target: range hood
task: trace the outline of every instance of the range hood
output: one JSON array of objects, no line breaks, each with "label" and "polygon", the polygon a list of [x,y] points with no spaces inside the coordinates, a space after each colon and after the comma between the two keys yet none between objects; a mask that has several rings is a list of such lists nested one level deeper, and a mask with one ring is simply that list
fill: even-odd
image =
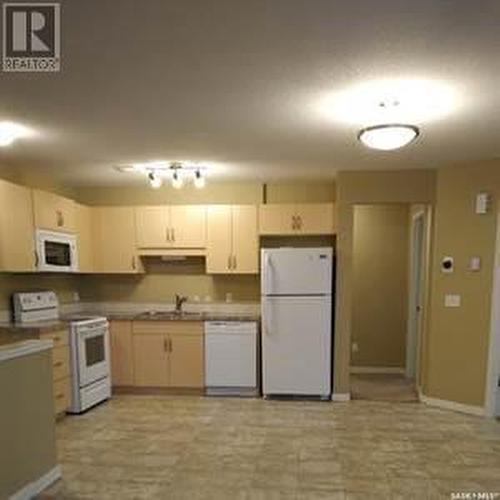
[{"label": "range hood", "polygon": [[165,261],[172,261],[183,260],[189,257],[206,257],[206,249],[194,248],[196,249],[183,249],[169,248],[167,249],[138,249],[138,255],[143,258],[149,257],[153,257],[160,258]]}]

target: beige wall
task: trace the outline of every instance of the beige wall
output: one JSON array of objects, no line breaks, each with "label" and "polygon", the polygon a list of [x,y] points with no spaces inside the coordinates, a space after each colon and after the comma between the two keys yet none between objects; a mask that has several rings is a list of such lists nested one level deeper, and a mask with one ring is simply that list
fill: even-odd
[{"label": "beige wall", "polygon": [[335,393],[349,393],[349,380],[352,304],[352,284],[353,214],[353,205],[358,204],[399,203],[433,203],[435,194],[435,170],[407,170],[405,171],[360,171],[340,172],[337,177],[337,211],[338,223],[337,246],[337,288],[335,344],[335,364],[334,381]]},{"label": "beige wall", "polygon": [[151,189],[145,181],[144,187],[125,186],[119,187],[93,187],[77,189],[75,193],[76,200],[83,204],[94,205],[147,205],[172,204],[257,204],[262,202],[262,184],[249,182],[227,183],[214,183],[208,182],[206,187],[200,190],[191,185],[187,185],[181,189],[175,189],[167,184],[157,190]]},{"label": "beige wall", "polygon": [[[429,332],[426,345],[428,361],[428,371],[423,392],[428,396],[481,407],[484,403],[489,336],[493,265],[496,230],[496,215],[500,193],[500,160],[461,166],[455,166],[439,170],[437,180],[437,202],[436,206]],[[490,192],[495,199],[490,213],[483,215],[474,214],[475,195],[482,191]],[[446,255],[455,257],[455,273],[443,274],[440,270],[441,258]],[[461,294],[462,306],[458,308],[444,308],[445,293]],[[479,256],[482,260],[481,272],[474,273],[467,270],[468,260],[471,256]]]},{"label": "beige wall", "polygon": [[28,484],[38,479],[49,472],[57,465],[52,378],[52,363],[51,350],[5,361],[0,363],[0,396],[1,400],[0,423],[0,498],[7,498]]},{"label": "beige wall", "polygon": [[54,274],[40,274],[28,273],[24,274],[0,273],[0,310],[5,310],[10,309],[10,305],[11,295],[15,292],[21,291],[56,290],[59,300],[63,303],[68,303],[73,301],[73,293],[78,290],[78,276]]},{"label": "beige wall", "polygon": [[304,182],[284,183],[268,183],[266,187],[267,203],[289,203],[328,202],[336,201],[336,184],[332,181],[323,181],[321,182],[314,182],[308,183]]},{"label": "beige wall", "polygon": [[173,263],[163,263],[158,259],[148,259],[146,261],[146,275],[91,275],[79,277],[79,289],[82,300],[153,302],[172,302],[174,294],[178,293],[189,297],[189,301],[194,301],[197,295],[200,301],[220,302],[226,300],[226,294],[231,293],[233,302],[258,301],[260,296],[259,277],[255,275],[205,275],[205,269],[204,258],[190,258],[185,261]]},{"label": "beige wall", "polygon": [[358,352],[352,351],[351,366],[405,367],[407,322],[409,207],[403,203],[390,205],[358,205],[354,207],[353,248],[352,315],[352,329],[351,342],[357,344]]}]

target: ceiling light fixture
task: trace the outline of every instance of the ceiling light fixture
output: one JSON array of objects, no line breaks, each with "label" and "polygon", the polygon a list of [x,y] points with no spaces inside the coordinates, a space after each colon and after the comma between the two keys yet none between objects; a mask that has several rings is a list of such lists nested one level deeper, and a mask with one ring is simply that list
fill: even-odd
[{"label": "ceiling light fixture", "polygon": [[395,150],[407,145],[416,139],[420,133],[418,127],[412,125],[402,124],[384,124],[367,127],[361,130],[358,135],[358,139],[366,146],[373,149],[384,150]]},{"label": "ceiling light fixture", "polygon": [[22,125],[13,122],[5,121],[0,121],[0,147],[5,147],[9,146],[16,140],[20,138],[24,138],[33,135],[33,131]]},{"label": "ceiling light fixture", "polygon": [[184,183],[181,175],[179,171],[180,167],[171,167],[175,170],[173,170],[172,179],[172,186],[176,189],[180,189],[182,188]]},{"label": "ceiling light fixture", "polygon": [[194,184],[195,187],[199,189],[204,188],[206,183],[205,181],[205,177],[202,175],[201,170],[200,171],[199,169],[195,171]]},{"label": "ceiling light fixture", "polygon": [[148,177],[150,184],[150,186],[154,189],[158,189],[162,186],[163,182],[161,178],[158,174],[153,171],[148,172]]}]

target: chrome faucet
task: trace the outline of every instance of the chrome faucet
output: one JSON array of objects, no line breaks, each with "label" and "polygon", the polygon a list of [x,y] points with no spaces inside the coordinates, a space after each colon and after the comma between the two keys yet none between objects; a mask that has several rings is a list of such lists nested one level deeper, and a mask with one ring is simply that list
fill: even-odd
[{"label": "chrome faucet", "polygon": [[187,302],[188,298],[187,296],[182,296],[178,294],[175,294],[175,313],[178,314],[182,314],[182,307],[185,302]]}]

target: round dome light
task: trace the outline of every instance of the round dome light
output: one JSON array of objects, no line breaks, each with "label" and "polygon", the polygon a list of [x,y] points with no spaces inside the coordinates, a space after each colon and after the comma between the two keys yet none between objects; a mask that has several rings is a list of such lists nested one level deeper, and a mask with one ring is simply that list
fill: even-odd
[{"label": "round dome light", "polygon": [[358,139],[366,146],[373,149],[384,150],[392,150],[400,148],[407,145],[417,138],[419,134],[419,130],[416,126],[401,124],[386,124],[382,125],[371,126],[361,130],[358,135]]}]

